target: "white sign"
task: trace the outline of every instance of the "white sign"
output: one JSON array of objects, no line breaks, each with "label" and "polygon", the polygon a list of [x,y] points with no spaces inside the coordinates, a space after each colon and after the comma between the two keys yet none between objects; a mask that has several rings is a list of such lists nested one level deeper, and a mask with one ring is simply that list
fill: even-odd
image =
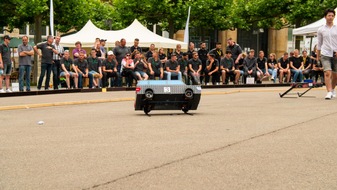
[{"label": "white sign", "polygon": [[19,90],[19,83],[12,83],[12,91],[14,92],[18,92]]},{"label": "white sign", "polygon": [[170,92],[170,87],[164,87],[164,93],[170,93],[171,91]]}]

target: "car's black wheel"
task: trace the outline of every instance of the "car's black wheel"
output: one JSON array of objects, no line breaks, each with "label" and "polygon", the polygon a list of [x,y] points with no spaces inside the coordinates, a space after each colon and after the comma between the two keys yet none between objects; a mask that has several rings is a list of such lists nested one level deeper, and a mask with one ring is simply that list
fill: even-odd
[{"label": "car's black wheel", "polygon": [[187,89],[186,91],[185,89],[185,97],[188,99],[192,99],[193,97],[193,91],[191,89]]},{"label": "car's black wheel", "polygon": [[148,99],[152,99],[154,95],[153,91],[149,89],[145,91],[145,98]]},{"label": "car's black wheel", "polygon": [[147,114],[151,111],[151,109],[149,105],[145,105],[147,106],[144,106],[144,113]]}]

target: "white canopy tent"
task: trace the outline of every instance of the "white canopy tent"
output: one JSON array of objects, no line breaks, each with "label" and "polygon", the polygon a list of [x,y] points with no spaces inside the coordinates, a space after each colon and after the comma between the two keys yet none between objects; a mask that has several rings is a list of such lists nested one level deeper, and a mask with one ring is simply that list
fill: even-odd
[{"label": "white canopy tent", "polygon": [[183,47],[187,47],[187,44],[183,42],[163,37],[156,34],[152,32],[145,27],[136,19],[135,19],[133,23],[129,26],[121,30],[103,30],[98,28],[89,20],[83,28],[79,31],[77,33],[62,37],[60,44],[65,47],[75,47],[75,42],[79,41],[82,43],[82,47],[92,47],[96,38],[106,39],[106,47],[115,47],[115,41],[119,40],[123,38],[126,39],[127,46],[132,46],[135,38],[137,38],[140,40],[139,45],[141,47],[148,47],[152,44],[155,44],[156,47],[170,48],[175,49],[177,44],[181,44]]},{"label": "white canopy tent", "polygon": [[[317,31],[319,28],[319,27],[323,26],[326,22],[325,18],[323,18],[315,22],[299,28],[294,29],[293,31],[293,35],[298,36],[315,36],[317,35]],[[337,23],[337,17],[335,17],[334,22],[336,25]],[[337,13],[337,8],[335,10]]]}]

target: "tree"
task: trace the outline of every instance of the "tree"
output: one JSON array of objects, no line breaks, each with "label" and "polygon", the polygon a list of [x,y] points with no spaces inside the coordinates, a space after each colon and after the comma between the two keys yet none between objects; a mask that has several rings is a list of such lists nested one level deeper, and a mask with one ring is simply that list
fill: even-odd
[{"label": "tree", "polygon": [[156,24],[160,23],[163,28],[169,31],[169,37],[173,39],[173,34],[185,24],[187,16],[188,4],[190,1],[186,2],[183,0],[165,0],[161,1],[151,0],[146,0],[142,1],[136,0],[115,0],[111,3],[115,8],[119,16],[119,19],[124,27],[130,24],[134,19],[138,19],[140,21],[144,23],[151,24]]}]

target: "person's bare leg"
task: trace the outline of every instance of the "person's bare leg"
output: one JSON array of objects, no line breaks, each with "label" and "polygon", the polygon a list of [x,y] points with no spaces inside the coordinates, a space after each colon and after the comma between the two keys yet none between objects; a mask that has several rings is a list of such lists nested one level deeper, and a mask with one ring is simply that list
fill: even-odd
[{"label": "person's bare leg", "polygon": [[332,90],[334,90],[337,84],[337,73],[333,72],[332,73],[332,87],[331,85]]},{"label": "person's bare leg", "polygon": [[332,72],[330,69],[329,71],[325,71],[324,74],[325,80],[325,84],[327,92],[331,92],[332,90],[332,79],[331,81]]},{"label": "person's bare leg", "polygon": [[287,75],[287,83],[289,83],[290,82],[291,72],[292,71],[288,70]]},{"label": "person's bare leg", "polygon": [[66,81],[67,87],[69,90],[70,86],[70,76],[66,76]]},{"label": "person's bare leg", "polygon": [[282,70],[280,70],[280,75],[279,73],[280,80],[279,78],[279,83],[283,83],[283,79],[284,71]]},{"label": "person's bare leg", "polygon": [[226,75],[226,71],[223,70],[222,73],[222,83],[225,84]]}]

